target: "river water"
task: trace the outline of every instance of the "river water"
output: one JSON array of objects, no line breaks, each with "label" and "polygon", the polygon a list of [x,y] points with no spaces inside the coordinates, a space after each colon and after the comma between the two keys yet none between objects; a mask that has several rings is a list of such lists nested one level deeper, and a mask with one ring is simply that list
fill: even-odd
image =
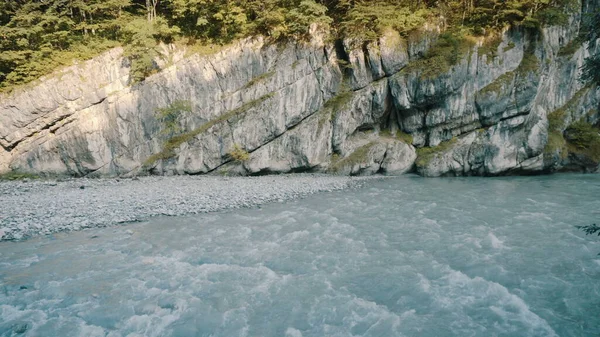
[{"label": "river water", "polygon": [[359,189],[313,195],[306,199],[254,208],[189,217],[160,217],[141,223],[34,238],[24,242],[0,242],[0,336],[318,336],[599,336],[600,327],[600,238],[585,235],[573,226],[600,222],[600,175],[555,175],[529,177],[428,179],[410,176],[370,181]]}]

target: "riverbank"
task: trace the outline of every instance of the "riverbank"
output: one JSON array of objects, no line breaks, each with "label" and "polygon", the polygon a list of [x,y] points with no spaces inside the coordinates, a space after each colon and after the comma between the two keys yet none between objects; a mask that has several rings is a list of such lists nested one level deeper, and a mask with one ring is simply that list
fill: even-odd
[{"label": "riverbank", "polygon": [[33,180],[0,182],[0,199],[2,203],[0,210],[0,241],[11,240],[19,240],[34,236],[97,227],[102,227],[144,220],[159,215],[176,216],[195,214],[238,208],[255,207],[266,203],[287,201],[320,192],[326,192],[354,187],[368,179],[378,179],[371,177],[354,177],[296,174],[287,175],[252,177],[222,177],[206,176],[144,177],[133,179],[72,179],[64,181],[51,181]]}]

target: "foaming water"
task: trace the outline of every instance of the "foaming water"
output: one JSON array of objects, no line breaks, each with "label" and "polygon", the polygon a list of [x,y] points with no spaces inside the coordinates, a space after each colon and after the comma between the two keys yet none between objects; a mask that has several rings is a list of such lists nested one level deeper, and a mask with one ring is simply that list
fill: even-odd
[{"label": "foaming water", "polygon": [[294,202],[185,218],[157,218],[144,223],[49,236],[16,243],[0,242],[0,336],[96,336],[437,336],[596,336],[600,334],[600,257],[600,239],[585,236],[573,226],[598,222],[600,175],[561,175],[539,177],[423,179],[409,176],[370,182],[362,189],[316,195]]}]

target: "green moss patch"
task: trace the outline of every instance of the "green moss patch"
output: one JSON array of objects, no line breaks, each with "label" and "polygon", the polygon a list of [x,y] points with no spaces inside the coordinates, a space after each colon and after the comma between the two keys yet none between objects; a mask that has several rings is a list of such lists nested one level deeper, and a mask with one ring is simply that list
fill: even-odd
[{"label": "green moss patch", "polygon": [[[568,127],[566,124],[566,118],[576,107],[584,94],[587,93],[590,87],[584,87],[573,95],[569,101],[560,108],[548,114],[547,118],[549,123],[548,132],[548,142],[544,149],[544,155],[552,155],[556,153],[560,154],[561,158],[566,158],[569,152],[581,152],[578,145],[584,145],[588,143],[594,148],[593,136],[588,128],[579,124],[584,122],[577,122]],[[570,129],[574,138],[570,143],[576,142],[575,146],[568,144],[563,134],[565,128]],[[590,154],[595,153],[592,148]]]},{"label": "green moss patch", "polygon": [[358,148],[348,156],[338,160],[338,158],[332,158],[332,163],[331,170],[334,172],[338,172],[342,168],[347,166],[352,167],[358,164],[365,163],[368,156],[373,147],[379,143],[373,141],[366,144]]},{"label": "green moss patch", "polygon": [[505,53],[515,48],[515,43],[511,41],[512,42],[509,42],[507,46],[503,48],[503,52],[505,52]]},{"label": "green moss patch", "polygon": [[351,102],[353,95],[353,91],[342,91],[335,96],[328,100],[323,106],[323,108],[329,110],[333,119],[336,115],[338,111],[344,108]]},{"label": "green moss patch", "polygon": [[163,123],[164,127],[163,133],[171,135],[180,132],[180,119],[183,113],[190,113],[192,110],[191,102],[184,100],[176,100],[166,107],[157,109],[156,111],[158,120]]},{"label": "green moss patch", "polygon": [[175,44],[181,47],[185,48],[185,58],[194,55],[205,56],[217,54],[225,49],[234,45],[238,42],[238,40],[234,40],[227,43],[215,43],[208,41],[204,41],[198,40],[191,38],[182,38],[175,42]]},{"label": "green moss patch", "polygon": [[273,76],[275,73],[274,71],[271,71],[264,73],[256,77],[255,77],[247,83],[246,83],[242,89],[245,89],[250,87],[261,82],[265,81]]},{"label": "green moss patch", "polygon": [[0,181],[12,181],[17,180],[34,179],[38,179],[42,178],[38,175],[34,174],[15,171],[14,171],[9,172],[4,174],[0,174]]},{"label": "green moss patch", "polygon": [[416,163],[417,167],[424,167],[428,165],[431,161],[439,155],[451,149],[456,142],[458,138],[454,137],[447,141],[441,142],[439,145],[431,147],[424,147],[416,149],[417,155]]},{"label": "green moss patch", "polygon": [[566,45],[560,48],[558,52],[558,56],[570,56],[574,54],[581,46],[583,42],[581,38],[575,38],[575,39],[571,41]]},{"label": "green moss patch", "polygon": [[463,56],[469,53],[474,44],[473,40],[461,34],[448,32],[440,35],[436,43],[428,50],[423,58],[412,62],[404,68],[404,71],[411,72],[418,72],[421,79],[429,79],[437,77],[450,71],[451,68],[458,63]]},{"label": "green moss patch", "polygon": [[484,40],[483,44],[478,48],[478,55],[488,55],[487,61],[488,63],[492,61],[497,55],[498,48],[502,41],[502,36],[499,34],[494,34]]},{"label": "green moss patch", "polygon": [[413,136],[404,132],[400,130],[397,130],[394,135],[390,130],[383,130],[379,133],[382,137],[395,139],[401,141],[406,144],[412,144],[413,142]]},{"label": "green moss patch", "polygon": [[236,161],[237,162],[243,162],[248,161],[250,157],[249,153],[238,144],[234,144],[232,148],[228,153],[232,159]]},{"label": "green moss patch", "polygon": [[565,159],[568,155],[568,150],[567,145],[562,133],[555,130],[549,132],[548,137],[548,141],[544,149],[544,156],[552,156],[557,153],[561,159]]},{"label": "green moss patch", "polygon": [[480,93],[483,94],[496,93],[500,93],[501,90],[507,86],[511,84],[514,79],[515,75],[515,71],[510,71],[500,76],[495,80],[480,90]]},{"label": "green moss patch", "polygon": [[533,53],[532,47],[528,50],[524,52],[523,58],[521,62],[515,71],[520,75],[525,75],[531,72],[537,72],[540,66],[538,57]]},{"label": "green moss patch", "polygon": [[535,72],[539,70],[539,61],[533,52],[527,51],[524,55],[522,60],[518,67],[513,71],[508,72],[500,76],[492,82],[483,88],[478,92],[481,94],[500,93],[502,89],[506,87],[512,83],[516,76],[524,77],[531,72]]}]

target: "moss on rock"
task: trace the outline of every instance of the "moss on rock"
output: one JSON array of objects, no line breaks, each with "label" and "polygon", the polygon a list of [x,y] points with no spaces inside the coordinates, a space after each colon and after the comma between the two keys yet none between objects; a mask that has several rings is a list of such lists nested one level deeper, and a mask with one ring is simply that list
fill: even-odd
[{"label": "moss on rock", "polygon": [[[374,141],[372,141],[358,148],[348,156],[340,159],[336,158],[332,158],[331,172],[337,172],[344,167],[352,167],[358,164],[365,163],[371,151],[378,143]],[[335,159],[335,161],[332,160]]]},{"label": "moss on rock", "polygon": [[497,78],[492,82],[480,90],[479,93],[484,95],[492,93],[498,93],[507,86],[512,83],[515,77],[515,73],[513,70],[502,75]]},{"label": "moss on rock", "polygon": [[450,71],[452,67],[457,64],[464,55],[468,54],[474,45],[474,41],[470,38],[462,34],[447,32],[440,35],[436,43],[428,50],[423,58],[409,63],[404,69],[405,72],[418,72],[421,79],[431,79],[446,73]]},{"label": "moss on rock", "polygon": [[423,167],[427,166],[430,162],[440,154],[441,154],[451,149],[455,144],[458,138],[454,137],[447,141],[442,142],[436,146],[430,147],[422,147],[416,149],[417,154],[417,158],[415,164],[419,167]]},{"label": "moss on rock", "polygon": [[402,141],[403,143],[411,145],[413,142],[413,136],[400,130],[397,130],[394,135],[390,130],[382,130],[380,133],[381,136],[386,138],[390,138]]}]

